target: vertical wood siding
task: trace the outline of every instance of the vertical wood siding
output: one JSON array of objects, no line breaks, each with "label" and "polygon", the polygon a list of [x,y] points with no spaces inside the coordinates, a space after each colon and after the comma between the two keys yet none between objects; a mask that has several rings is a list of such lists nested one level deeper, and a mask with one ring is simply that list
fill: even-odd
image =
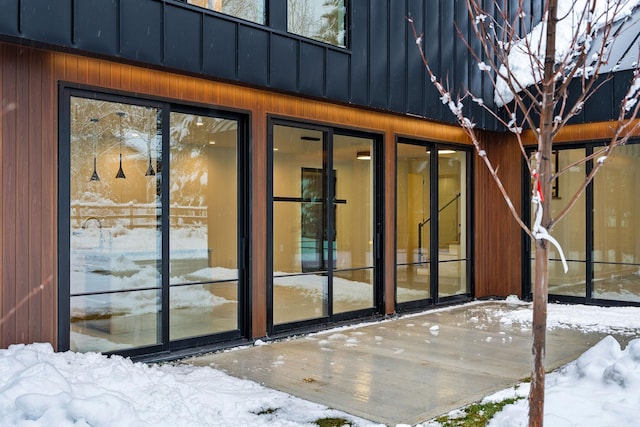
[{"label": "vertical wood siding", "polygon": [[0,251],[0,294],[2,302],[0,316],[0,342],[3,347],[16,342],[54,341],[56,328],[56,266],[55,211],[57,164],[57,151],[53,136],[56,131],[54,87],[50,66],[45,65],[46,57],[40,52],[25,48],[0,43],[0,72],[2,108],[0,123],[1,146],[0,157],[2,192],[0,207],[0,233],[2,240]]},{"label": "vertical wood siding", "polygon": [[[475,248],[475,297],[521,295],[522,283],[521,255],[521,229],[509,210],[503,197],[485,165],[480,161],[476,161],[475,170],[474,200],[475,234],[474,238]],[[516,141],[509,139],[510,135],[486,134],[484,140],[487,156],[498,170],[498,174],[514,206],[520,213],[521,197],[521,155]]]}]

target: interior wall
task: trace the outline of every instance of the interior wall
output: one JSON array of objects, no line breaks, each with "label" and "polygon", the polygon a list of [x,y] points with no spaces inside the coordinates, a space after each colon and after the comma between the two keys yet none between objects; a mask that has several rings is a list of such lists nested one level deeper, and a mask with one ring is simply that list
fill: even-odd
[{"label": "interior wall", "polygon": [[[419,242],[418,239],[417,225],[430,218],[430,213],[429,209],[431,196],[429,183],[430,181],[430,167],[422,167],[425,162],[424,158],[419,160],[409,160],[410,169],[417,172],[408,174],[407,193],[408,205],[409,227],[408,252],[410,262],[417,262]],[[424,254],[428,259],[430,248],[429,242],[430,230],[430,222],[427,222],[422,229],[422,243]]]},{"label": "interior wall", "polygon": [[[275,256],[273,270],[283,272],[302,271],[301,260],[300,256],[295,256],[300,253],[301,232],[302,234],[301,223],[300,203],[278,203],[274,214],[273,234],[278,237],[278,246],[272,249],[279,255]],[[297,157],[280,152],[273,166],[273,180],[274,192],[274,197],[292,197],[297,198],[301,197],[301,190],[300,186],[301,172],[298,161],[288,159]],[[322,165],[311,165],[310,167],[322,168]],[[292,260],[296,261],[294,265],[289,265]]]},{"label": "interior wall", "polygon": [[[345,200],[346,204],[337,204],[336,227],[336,246],[339,254],[337,269],[367,266],[373,265],[372,243],[373,215],[371,191],[363,191],[360,183],[369,183],[373,185],[371,161],[353,160],[344,160],[333,164],[336,171],[336,199]],[[339,253],[349,253],[349,257],[343,257]]]},{"label": "interior wall", "polygon": [[[552,245],[549,250],[549,292],[553,294],[561,294],[575,292],[571,289],[562,289],[568,284],[581,284],[584,293],[584,285],[586,278],[585,262],[587,258],[586,247],[586,194],[583,193],[566,217],[555,224],[552,233],[563,249],[564,254],[569,263],[569,271],[565,274],[559,253]],[[551,205],[552,215],[557,215],[583,183],[586,175],[586,168],[583,164],[578,166],[574,166],[555,180],[553,184],[554,192],[551,196],[552,200]],[[582,148],[561,150],[553,157],[557,164],[557,170],[562,170],[585,157],[586,150]],[[555,163],[551,166],[555,169]]]},{"label": "interior wall", "polygon": [[[636,276],[640,275],[640,240],[637,235],[640,230],[640,199],[638,195],[638,189],[640,185],[640,145],[634,144],[617,148],[607,159],[604,169],[595,177],[594,184],[594,260],[598,263],[594,267],[595,280],[600,280],[623,275]],[[635,286],[627,284],[628,288]]]},{"label": "interior wall", "polygon": [[237,158],[236,150],[232,148],[205,147],[205,151],[211,151],[211,154],[207,153],[207,190],[209,198],[207,202],[208,212],[208,230],[209,248],[213,250],[213,266],[233,269],[237,268],[237,230],[227,225],[237,223],[237,170],[236,166]]},{"label": "interior wall", "polygon": [[[430,168],[427,155],[423,147],[417,150],[422,153],[415,157],[398,158],[396,169],[397,189],[397,221],[396,225],[397,249],[397,263],[418,262],[419,254],[418,248],[419,246],[418,225],[429,218],[430,192]],[[422,228],[422,246],[425,259],[429,258],[429,236],[430,232],[429,221]],[[403,147],[409,147],[406,143]]]}]

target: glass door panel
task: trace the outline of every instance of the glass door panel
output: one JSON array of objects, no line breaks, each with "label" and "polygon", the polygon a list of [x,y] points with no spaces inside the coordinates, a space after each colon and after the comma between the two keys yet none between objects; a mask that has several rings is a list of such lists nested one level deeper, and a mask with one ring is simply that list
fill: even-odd
[{"label": "glass door panel", "polygon": [[162,234],[161,227],[160,175],[155,172],[161,163],[161,146],[158,142],[161,137],[161,111],[157,108],[70,96],[70,349],[76,351],[112,351],[155,344],[162,340],[159,331],[161,283],[160,267]]},{"label": "glass door panel", "polygon": [[335,232],[333,238],[334,261],[333,266],[333,313],[339,313],[374,307],[374,211],[373,176],[374,170],[373,139],[342,135],[334,135],[333,142],[334,193],[332,213]]},{"label": "glass door panel", "polygon": [[234,120],[176,112],[172,112],[170,118],[171,138],[170,142],[171,166],[169,198],[170,202],[169,215],[170,231],[169,248],[170,276],[169,280],[170,340],[206,335],[238,329],[238,254],[237,235],[238,223],[237,156],[238,122]]},{"label": "glass door panel", "polygon": [[273,324],[289,323],[328,316],[328,286],[329,249],[334,244],[328,240],[334,238],[333,233],[327,233],[327,184],[329,178],[324,159],[325,134],[320,131],[280,125],[274,125],[273,131]]},{"label": "glass door panel", "polygon": [[[569,265],[569,271],[565,273],[560,256],[554,246],[550,245],[549,262],[549,294],[582,297],[586,297],[586,235],[584,231],[586,226],[585,203],[586,197],[584,192],[565,218],[554,226],[552,234],[562,248]],[[552,185],[552,216],[556,215],[562,209],[584,181],[586,175],[585,164],[572,167],[556,179]],[[583,148],[575,149],[559,150],[553,153],[552,165],[553,171],[561,170],[585,157],[585,152]],[[532,277],[534,269],[532,264]]]},{"label": "glass door panel", "polygon": [[640,143],[618,147],[608,158],[605,165],[594,179],[594,261],[593,298],[640,302],[640,238],[640,199],[637,192],[640,187]]},{"label": "glass door panel", "polygon": [[439,297],[443,297],[468,293],[469,289],[467,273],[467,198],[467,151],[439,150],[438,155],[438,285]]},{"label": "glass door panel", "polygon": [[424,146],[401,143],[397,143],[397,177],[396,236],[397,240],[396,253],[397,303],[426,299],[430,297],[431,276],[429,267],[430,257],[430,224],[431,220],[430,205],[430,155]]}]

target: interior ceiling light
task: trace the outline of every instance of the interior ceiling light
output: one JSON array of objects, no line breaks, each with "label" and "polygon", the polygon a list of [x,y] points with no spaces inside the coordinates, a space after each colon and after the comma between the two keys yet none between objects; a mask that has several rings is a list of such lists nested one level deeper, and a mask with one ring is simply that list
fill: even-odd
[{"label": "interior ceiling light", "polygon": [[[455,154],[456,152],[455,150],[445,149],[441,150],[438,150],[438,154],[442,155],[443,154]],[[429,154],[432,152],[429,150],[427,150],[426,153]]]},{"label": "interior ceiling light", "polygon": [[94,135],[94,148],[93,169],[93,173],[90,178],[90,181],[100,181],[99,175],[98,175],[96,167],[97,161],[97,132],[96,130],[99,119],[97,118],[91,118],[90,121],[95,124],[94,125],[94,131],[93,129]]},{"label": "interior ceiling light", "polygon": [[203,124],[202,118],[200,117],[198,117],[196,123],[197,126],[202,126]]},{"label": "interior ceiling light", "polygon": [[120,145],[119,164],[119,168],[115,177],[117,179],[126,179],[126,177],[123,171],[122,164],[122,146],[124,138],[122,127],[122,117],[126,114],[123,112],[116,112],[116,115],[118,115],[120,119],[119,121],[120,123],[119,127],[120,129]]},{"label": "interior ceiling light", "polygon": [[149,177],[150,176],[155,176],[156,174],[152,164],[151,151],[151,142],[153,138],[153,128],[154,116],[153,111],[150,115],[150,120],[147,147],[148,145],[148,161],[149,159],[148,167],[147,172],[146,170],[145,176]]},{"label": "interior ceiling light", "polygon": [[359,160],[371,160],[371,155],[370,151],[358,151],[356,157]]}]

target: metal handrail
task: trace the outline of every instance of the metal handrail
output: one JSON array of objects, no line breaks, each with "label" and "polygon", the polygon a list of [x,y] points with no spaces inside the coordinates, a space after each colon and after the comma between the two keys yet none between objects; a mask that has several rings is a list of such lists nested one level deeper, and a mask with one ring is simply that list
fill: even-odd
[{"label": "metal handrail", "polygon": [[[419,262],[422,262],[423,255],[422,254],[422,228],[430,221],[431,217],[424,220],[418,224],[418,248]],[[458,192],[451,200],[446,203],[440,208],[439,208],[437,213],[439,214],[450,205],[458,200],[461,196],[461,192]]]}]

